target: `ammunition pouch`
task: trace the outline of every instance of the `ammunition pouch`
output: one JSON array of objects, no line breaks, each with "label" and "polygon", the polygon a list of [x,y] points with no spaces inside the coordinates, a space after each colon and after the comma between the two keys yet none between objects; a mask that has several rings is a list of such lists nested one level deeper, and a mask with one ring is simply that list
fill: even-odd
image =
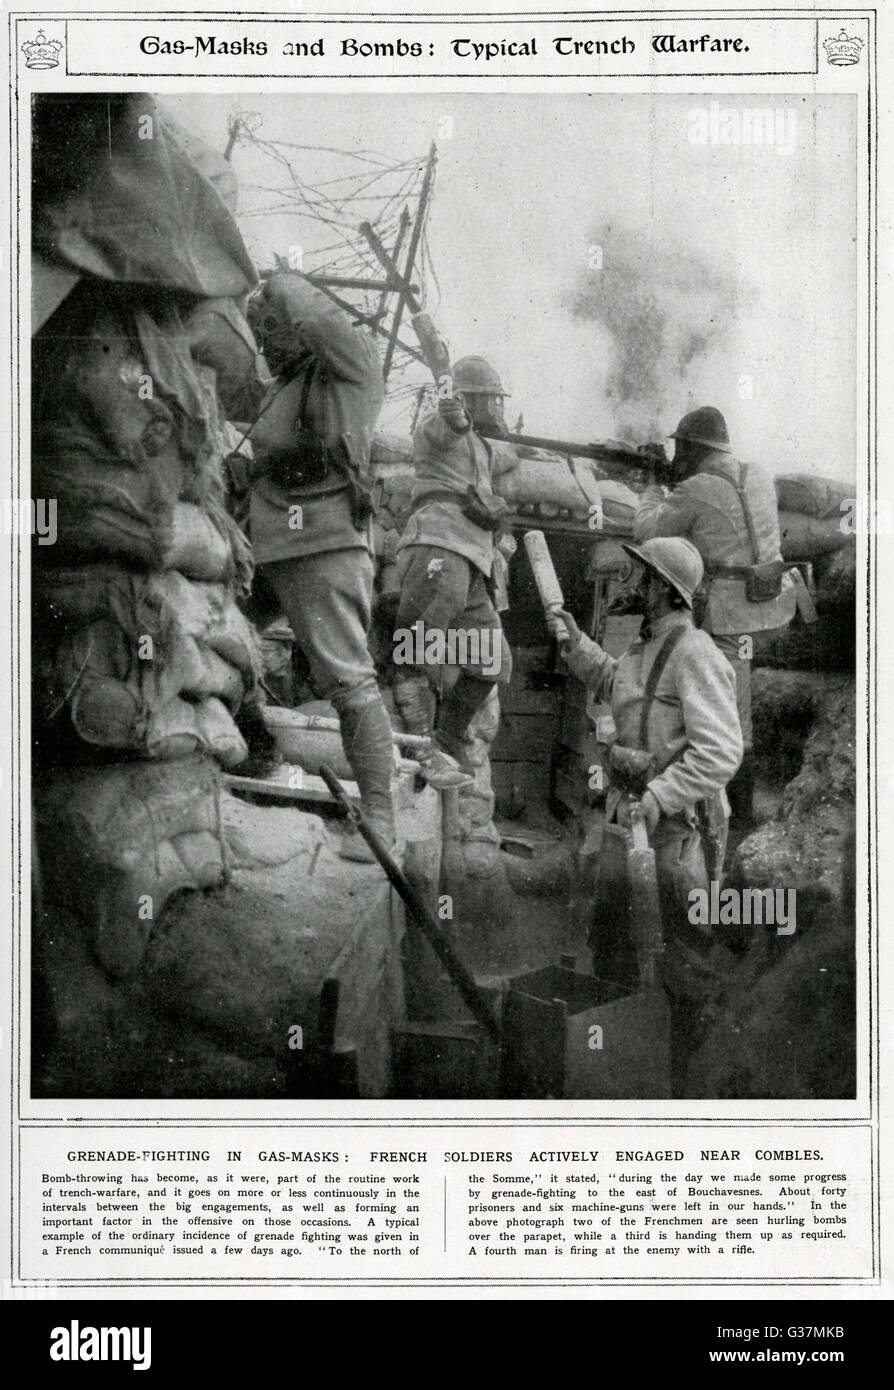
[{"label": "ammunition pouch", "polygon": [[755,603],[765,602],[774,599],[780,595],[782,586],[782,578],[787,566],[784,559],[751,566],[745,581],[745,592],[747,601]]},{"label": "ammunition pouch", "polygon": [[326,439],[326,374],[320,370],[319,375],[323,395],[321,408],[323,424],[321,428],[311,428],[306,423],[310,393],[318,372],[317,362],[312,361],[305,368],[299,407],[294,427],[293,439],[286,445],[266,451],[264,459],[264,472],[277,487],[285,491],[323,483],[333,461]]},{"label": "ammunition pouch", "polygon": [[763,603],[777,598],[781,594],[783,576],[788,566],[787,562],[781,559],[748,566],[725,566],[717,564],[706,566],[706,575],[709,579],[720,578],[730,578],[744,581],[746,601],[754,603]]},{"label": "ammunition pouch", "polygon": [[326,479],[330,465],[329,452],[325,442],[313,430],[301,429],[297,433],[295,446],[268,451],[264,459],[264,472],[278,488],[286,491],[310,485],[318,485]]},{"label": "ammunition pouch", "polygon": [[474,486],[469,485],[466,490],[465,497],[461,505],[462,514],[474,524],[487,531],[497,533],[502,531],[505,517],[509,510],[508,503],[503,499],[490,494],[485,497]]},{"label": "ammunition pouch", "polygon": [[737,578],[744,581],[746,602],[761,603],[771,601],[780,595],[782,587],[782,578],[788,564],[782,559],[764,562],[759,562],[760,545],[746,492],[747,463],[740,466],[738,482],[723,471],[708,465],[702,465],[699,471],[718,477],[734,489],[739,500],[747,529],[754,563],[749,566],[737,567],[714,564],[706,566],[706,578],[711,579],[718,576]]}]

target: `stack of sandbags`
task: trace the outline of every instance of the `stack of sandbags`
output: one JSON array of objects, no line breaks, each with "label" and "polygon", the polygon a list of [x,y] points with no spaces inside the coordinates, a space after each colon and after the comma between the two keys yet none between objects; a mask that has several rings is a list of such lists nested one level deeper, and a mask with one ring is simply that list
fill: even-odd
[{"label": "stack of sandbags", "polygon": [[215,762],[205,756],[184,757],[166,761],[69,766],[38,777],[36,785],[35,818],[42,873],[43,905],[49,921],[65,916],[77,920],[105,970],[118,979],[132,973],[140,964],[150,933],[172,897],[183,890],[212,888],[224,882],[228,867],[220,816],[219,779]]},{"label": "stack of sandbags", "polygon": [[254,637],[247,622],[224,584],[191,581],[177,569],[160,574],[141,574],[111,566],[88,565],[50,570],[41,575],[37,613],[55,639],[44,643],[37,669],[36,707],[47,726],[60,721],[87,745],[153,758],[171,758],[195,751],[207,752],[227,767],[245,758],[245,746],[232,718],[247,691],[254,691],[257,674]]},{"label": "stack of sandbags", "polygon": [[[222,467],[223,427],[218,412],[215,359],[225,380],[224,347],[207,326],[227,319],[203,306],[192,316],[203,324],[199,331],[172,305],[134,292],[83,283],[35,339],[34,494],[57,499],[57,542],[39,552],[36,598],[41,621],[38,649],[42,699],[39,707],[48,728],[70,726],[85,744],[155,758],[201,749],[231,766],[247,754],[232,718],[246,694],[255,694],[259,665],[252,633],[235,602],[252,578],[249,547],[225,510]],[[204,361],[191,355],[196,344]]]},{"label": "stack of sandbags", "polygon": [[600,476],[599,470],[589,461],[580,459],[572,460],[542,451],[526,451],[536,456],[520,456],[517,467],[500,479],[500,491],[518,518],[559,519],[585,526],[597,534],[630,536],[637,499],[633,491],[622,481]]},{"label": "stack of sandbags", "polygon": [[774,478],[778,505],[782,553],[785,559],[815,561],[845,547],[852,542],[855,532],[855,502],[853,485],[811,474],[783,474]]},{"label": "stack of sandbags", "polygon": [[172,892],[222,882],[227,858],[219,827],[219,767],[241,763],[248,751],[234,719],[244,701],[258,699],[259,660],[255,635],[236,602],[251,584],[251,548],[226,511],[223,464],[228,435],[219,411],[217,376],[237,399],[248,353],[237,313],[207,301],[191,313],[173,296],[84,280],[46,323],[34,342],[33,495],[56,501],[58,541],[35,551],[34,600],[35,736],[42,756],[35,781],[40,856],[57,888],[78,875],[81,908],[101,961],[119,974],[137,964],[149,930]]}]

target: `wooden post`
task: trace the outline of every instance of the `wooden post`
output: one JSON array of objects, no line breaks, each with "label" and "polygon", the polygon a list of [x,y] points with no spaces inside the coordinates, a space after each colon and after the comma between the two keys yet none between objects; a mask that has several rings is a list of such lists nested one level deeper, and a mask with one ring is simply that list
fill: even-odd
[{"label": "wooden post", "polygon": [[[402,279],[405,285],[409,286],[424,227],[425,219],[432,190],[437,154],[436,145],[433,141],[430,149],[409,246]],[[398,334],[406,296],[405,288],[400,288],[398,292],[398,301],[394,314],[383,366],[383,376],[387,382]]]},{"label": "wooden post", "polygon": [[[396,268],[399,264],[399,258],[405,236],[411,220],[408,209],[404,206],[400,217],[397,235],[391,257],[392,263]],[[384,318],[386,312],[389,290],[383,290],[374,316],[377,324]],[[362,226],[369,226],[365,222]]]},{"label": "wooden post", "polygon": [[411,439],[414,435],[425,399],[427,391],[426,385],[422,385],[419,389],[412,423],[410,431]]},{"label": "wooden post", "polygon": [[[357,322],[363,324],[379,337],[385,339],[389,338],[389,333],[371,316],[363,314],[357,307],[344,300],[325,284],[316,284],[318,288]],[[403,352],[408,354],[424,365],[427,365],[424,356],[416,349],[398,338],[397,345]]]}]

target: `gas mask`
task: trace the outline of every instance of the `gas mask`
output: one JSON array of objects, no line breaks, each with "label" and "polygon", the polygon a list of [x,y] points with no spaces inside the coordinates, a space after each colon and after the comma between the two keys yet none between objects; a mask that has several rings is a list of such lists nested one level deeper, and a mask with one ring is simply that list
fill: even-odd
[{"label": "gas mask", "polygon": [[508,432],[505,419],[502,395],[479,392],[469,392],[462,395],[463,403],[476,431],[484,437],[501,438]]}]

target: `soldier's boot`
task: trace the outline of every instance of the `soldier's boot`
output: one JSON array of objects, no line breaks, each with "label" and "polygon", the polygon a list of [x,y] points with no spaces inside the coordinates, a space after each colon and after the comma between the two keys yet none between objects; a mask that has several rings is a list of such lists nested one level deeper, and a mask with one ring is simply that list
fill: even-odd
[{"label": "soldier's boot", "polygon": [[454,758],[462,770],[474,776],[474,769],[469,761],[466,745],[466,736],[469,725],[474,716],[487,700],[494,683],[472,676],[463,670],[441,706],[435,728],[435,739],[441,750]]},{"label": "soldier's boot", "polygon": [[[332,699],[340,722],[343,749],[359,788],[363,815],[388,850],[395,849],[395,824],[391,788],[393,761],[393,743],[391,722],[375,680],[369,680],[351,690],[337,693]],[[361,835],[352,827],[343,837],[339,852],[341,857],[357,862],[376,863],[374,854]]]},{"label": "soldier's boot", "polygon": [[474,780],[471,775],[461,770],[457,762],[434,741],[432,727],[432,696],[426,677],[413,675],[396,677],[393,690],[395,705],[408,732],[429,739],[429,749],[416,752],[415,756],[420,765],[422,775],[426,782],[437,790],[455,789],[471,785]]},{"label": "soldier's boot", "polygon": [[741,829],[749,829],[756,824],[754,809],[755,765],[753,750],[749,749],[745,751],[741,765],[727,787],[727,796],[730,804],[731,824]]},{"label": "soldier's boot", "polygon": [[232,770],[236,775],[261,779],[269,777],[281,764],[283,760],[276,739],[269,729],[264,718],[262,708],[256,696],[245,698],[241,707],[234,717],[237,728],[244,738],[248,752],[246,758]]}]

